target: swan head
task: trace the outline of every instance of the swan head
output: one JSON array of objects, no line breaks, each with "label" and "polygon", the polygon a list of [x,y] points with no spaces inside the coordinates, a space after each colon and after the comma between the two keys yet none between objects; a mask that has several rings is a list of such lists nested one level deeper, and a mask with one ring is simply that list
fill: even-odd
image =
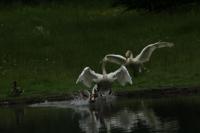
[{"label": "swan head", "polygon": [[126,58],[133,58],[133,54],[131,50],[127,50],[127,52],[125,54]]},{"label": "swan head", "polygon": [[95,102],[97,97],[98,97],[97,91],[93,92],[95,93],[90,93],[90,100],[89,98],[90,103],[94,103]]}]

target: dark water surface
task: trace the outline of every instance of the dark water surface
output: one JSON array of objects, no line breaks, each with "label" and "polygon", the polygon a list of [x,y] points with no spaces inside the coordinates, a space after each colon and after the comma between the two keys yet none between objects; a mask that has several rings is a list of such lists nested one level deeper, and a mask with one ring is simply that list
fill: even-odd
[{"label": "dark water surface", "polygon": [[180,97],[182,98],[164,99],[147,99],[143,100],[135,99],[117,99],[112,102],[108,102],[104,101],[95,105],[86,105],[78,106],[70,105],[69,102],[47,103],[30,106],[4,107],[0,107],[0,133],[69,133],[115,133],[122,132],[145,133],[153,133],[151,132],[160,133],[200,133],[200,97]]}]

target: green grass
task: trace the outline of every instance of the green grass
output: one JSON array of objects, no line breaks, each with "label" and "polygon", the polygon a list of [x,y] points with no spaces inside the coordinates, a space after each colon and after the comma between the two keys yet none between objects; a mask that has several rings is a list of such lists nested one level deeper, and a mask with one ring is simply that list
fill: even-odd
[{"label": "green grass", "polygon": [[[18,81],[21,87],[25,90],[24,95],[43,94],[51,94],[62,93],[85,88],[81,85],[76,85],[75,82],[78,76],[84,67],[89,66],[94,70],[100,72],[100,68],[99,61],[108,53],[124,54],[127,49],[133,50],[136,55],[145,45],[161,40],[164,41],[174,42],[176,47],[156,50],[150,61],[144,65],[151,71],[137,77],[133,77],[133,85],[124,87],[129,90],[132,89],[165,86],[194,86],[199,85],[200,77],[200,63],[199,59],[200,55],[200,13],[195,11],[188,12],[183,14],[179,13],[171,14],[161,13],[157,14],[151,13],[144,14],[133,11],[122,13],[123,8],[113,8],[107,3],[94,5],[75,5],[71,4],[57,5],[28,6],[20,5],[9,8],[1,8],[0,13],[0,97],[3,98],[7,97],[14,80]],[[117,84],[115,88],[120,88]]]}]

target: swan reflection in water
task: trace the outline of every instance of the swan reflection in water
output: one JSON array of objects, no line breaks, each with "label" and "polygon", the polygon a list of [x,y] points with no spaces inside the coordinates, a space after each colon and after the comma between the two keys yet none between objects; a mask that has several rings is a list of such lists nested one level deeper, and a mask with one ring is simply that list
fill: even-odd
[{"label": "swan reflection in water", "polygon": [[80,109],[81,108],[72,108],[74,109],[76,114],[80,115],[79,121],[79,126],[83,132],[90,133],[98,133],[102,131],[109,133],[114,129],[119,130],[123,132],[130,132],[137,131],[141,129],[144,130],[145,128],[147,132],[159,132],[166,133],[168,132],[173,133],[177,132],[179,125],[178,127],[178,122],[174,120],[166,121],[162,120],[158,117],[157,117],[152,109],[147,109],[144,104],[145,103],[141,102],[141,108],[137,110],[133,111],[131,109],[125,108],[121,110],[118,109],[114,107],[112,103],[103,103],[101,102],[94,105]]},{"label": "swan reflection in water", "polygon": [[155,111],[152,108],[146,107],[144,102],[139,102],[139,105],[128,107],[130,106],[123,106],[123,104],[119,104],[118,98],[116,101],[99,100],[97,101],[93,104],[85,104],[81,105],[79,104],[75,105],[73,102],[69,103],[65,102],[45,103],[41,106],[45,106],[49,107],[50,106],[62,108],[69,108],[73,110],[73,112],[71,116],[73,120],[78,120],[77,123],[80,128],[81,131],[87,133],[96,133],[105,132],[109,133],[114,131],[125,132],[139,132],[143,131],[148,132],[146,133],[150,132],[169,133],[167,132],[173,133],[177,132],[179,128],[179,124],[177,120],[169,119],[171,120],[162,119],[156,115]]}]

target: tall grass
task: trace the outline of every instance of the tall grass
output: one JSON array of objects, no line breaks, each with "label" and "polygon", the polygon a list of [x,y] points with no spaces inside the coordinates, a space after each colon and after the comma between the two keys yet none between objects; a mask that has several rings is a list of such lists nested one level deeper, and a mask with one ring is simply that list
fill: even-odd
[{"label": "tall grass", "polygon": [[162,13],[158,14],[144,14],[133,11],[123,13],[123,8],[111,8],[109,4],[95,5],[90,6],[86,5],[81,5],[65,4],[63,5],[28,6],[18,5],[8,10],[7,8],[0,10],[0,97],[6,97],[10,91],[13,81],[16,80],[21,86],[25,90],[24,95],[35,94],[42,94],[61,93],[82,88],[84,87],[80,85],[76,86],[75,81],[81,71],[85,66],[89,66],[96,71],[100,71],[100,67],[99,62],[105,54],[111,53],[124,54],[127,49],[133,50],[136,55],[145,45],[161,40],[164,41],[175,42],[175,47],[168,49],[159,49],[154,53],[150,62],[144,65],[149,68],[150,72],[144,74],[137,77],[133,78],[133,86],[127,87],[130,89],[145,87],[168,86],[191,85],[199,85],[200,73],[200,60],[199,62],[200,50],[199,44],[200,40],[200,13],[191,11],[186,14],[179,13],[171,15]]}]

